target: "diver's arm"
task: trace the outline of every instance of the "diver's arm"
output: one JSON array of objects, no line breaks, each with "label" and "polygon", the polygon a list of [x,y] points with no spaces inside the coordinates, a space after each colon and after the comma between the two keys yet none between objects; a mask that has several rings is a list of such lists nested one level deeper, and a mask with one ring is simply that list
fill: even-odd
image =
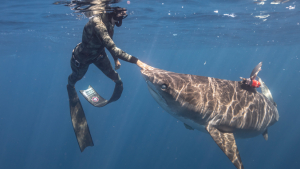
[{"label": "diver's arm", "polygon": [[99,21],[99,22],[96,21],[97,23],[95,27],[97,36],[99,39],[103,41],[104,45],[109,51],[115,60],[120,59],[131,63],[135,63],[136,64],[138,60],[137,58],[133,56],[128,54],[117,47],[116,46],[112,39],[111,39],[109,35],[106,27],[102,21],[98,17]]}]

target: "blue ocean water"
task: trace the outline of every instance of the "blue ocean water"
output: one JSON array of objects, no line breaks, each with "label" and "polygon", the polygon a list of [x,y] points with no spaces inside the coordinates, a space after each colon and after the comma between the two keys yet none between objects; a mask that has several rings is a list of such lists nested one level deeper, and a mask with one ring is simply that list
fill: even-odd
[{"label": "blue ocean water", "polygon": [[[66,88],[68,76],[71,72],[70,61],[72,49],[81,41],[82,29],[89,19],[78,16],[68,7],[61,5],[53,5],[53,0],[8,1],[2,0],[0,20],[0,87],[1,91],[0,104],[0,169],[52,169],[107,168],[112,169],[127,168],[160,169],[235,168],[209,135],[198,131],[187,130],[182,123],[171,116],[160,107],[151,96],[137,66],[121,61],[122,66],[118,71],[124,83],[124,92],[119,100],[102,108],[94,108],[80,95],[81,100],[95,145],[87,148],[81,153],[75,136],[70,118],[68,95]],[[122,27],[115,29],[114,41],[118,47],[152,66],[174,72],[199,75],[238,81],[240,76],[247,77],[259,62],[263,62],[262,70],[259,75],[269,87],[278,106],[280,117],[279,121],[269,128],[269,140],[265,141],[262,136],[246,139],[237,139],[237,145],[245,168],[266,169],[299,168],[300,110],[300,65],[299,54],[300,38],[299,1],[291,0],[285,3],[271,4],[271,0],[264,1],[242,0],[170,0],[160,1],[132,0],[129,5],[125,0],[117,5],[127,8],[129,15],[124,21]],[[77,91],[92,86],[102,95],[107,98],[112,94],[114,83],[92,64],[85,77],[76,84]]]}]

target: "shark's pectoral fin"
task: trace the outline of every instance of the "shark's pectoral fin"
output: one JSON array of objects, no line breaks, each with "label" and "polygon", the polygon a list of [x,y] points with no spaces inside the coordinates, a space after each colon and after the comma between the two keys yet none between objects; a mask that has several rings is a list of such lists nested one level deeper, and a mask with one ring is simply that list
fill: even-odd
[{"label": "shark's pectoral fin", "polygon": [[268,139],[268,130],[266,129],[263,134],[262,134],[265,140],[267,141]]},{"label": "shark's pectoral fin", "polygon": [[184,124],[185,128],[189,130],[193,130],[195,129],[185,123]]},{"label": "shark's pectoral fin", "polygon": [[209,125],[205,128],[217,144],[232,162],[238,169],[244,169],[237,147],[233,133],[224,133],[220,131],[216,128],[210,125]]}]

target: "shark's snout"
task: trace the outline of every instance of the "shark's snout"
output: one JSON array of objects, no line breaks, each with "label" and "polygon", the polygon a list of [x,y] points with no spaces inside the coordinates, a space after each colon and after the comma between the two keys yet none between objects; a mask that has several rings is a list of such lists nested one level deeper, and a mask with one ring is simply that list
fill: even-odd
[{"label": "shark's snout", "polygon": [[148,82],[152,73],[148,70],[142,69],[141,68],[141,73],[146,82]]},{"label": "shark's snout", "polygon": [[[157,98],[161,98],[160,97],[155,86],[152,81],[154,78],[154,74],[152,70],[149,70],[141,69],[141,73],[146,82],[148,86],[148,88],[152,96],[157,100],[157,99]],[[162,99],[158,99],[159,101],[160,100]]]}]

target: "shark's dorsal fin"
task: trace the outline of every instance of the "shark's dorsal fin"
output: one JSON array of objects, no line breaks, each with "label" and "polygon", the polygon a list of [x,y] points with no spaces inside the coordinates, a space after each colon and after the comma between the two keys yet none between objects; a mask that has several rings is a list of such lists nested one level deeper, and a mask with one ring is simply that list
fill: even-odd
[{"label": "shark's dorsal fin", "polygon": [[220,131],[216,128],[210,125],[207,125],[206,129],[211,136],[217,144],[232,162],[236,167],[238,169],[244,169],[237,147],[233,133],[224,133]]},{"label": "shark's dorsal fin", "polygon": [[195,129],[185,123],[184,124],[185,128],[189,130],[193,130]]},{"label": "shark's dorsal fin", "polygon": [[263,134],[262,134],[265,140],[267,141],[268,139],[268,129],[266,129]]}]

